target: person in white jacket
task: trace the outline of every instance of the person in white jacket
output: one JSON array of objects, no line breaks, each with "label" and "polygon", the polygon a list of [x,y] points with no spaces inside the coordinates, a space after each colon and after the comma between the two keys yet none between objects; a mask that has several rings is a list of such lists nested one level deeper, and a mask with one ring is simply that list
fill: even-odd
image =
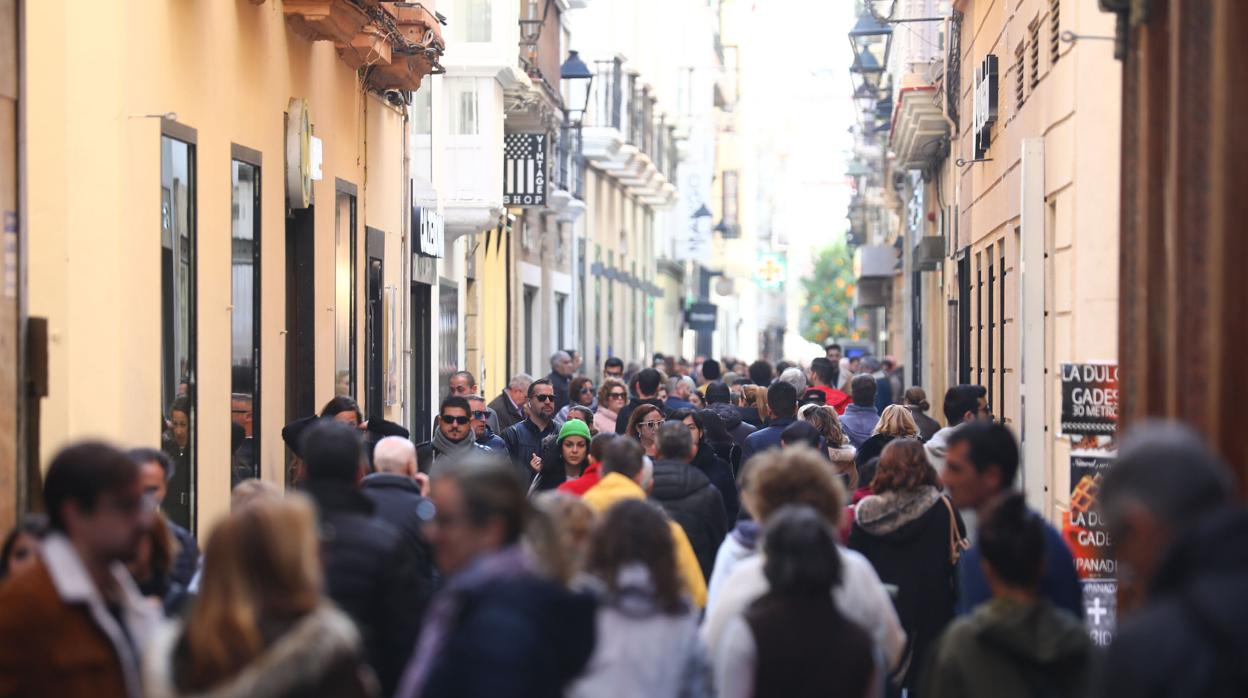
[{"label": "person in white jacket", "polygon": [[[786,504],[806,504],[824,516],[832,527],[839,527],[845,508],[845,495],[843,487],[823,457],[812,450],[800,446],[768,452],[751,461],[748,475],[750,496],[745,499],[752,514],[764,528],[769,517]],[[895,668],[902,656],[906,638],[889,595],[870,563],[862,555],[837,545],[842,567],[842,584],[832,592],[839,611],[869,633],[889,669]],[[709,606],[699,633],[713,661],[716,657],[727,630],[733,621],[741,617],[753,602],[769,591],[762,555],[755,553],[737,561],[718,589],[713,603]]]}]

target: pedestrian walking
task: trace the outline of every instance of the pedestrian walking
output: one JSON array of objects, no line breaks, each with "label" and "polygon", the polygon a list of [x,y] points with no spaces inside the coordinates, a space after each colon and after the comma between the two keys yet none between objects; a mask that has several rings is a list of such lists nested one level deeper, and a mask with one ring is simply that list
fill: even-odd
[{"label": "pedestrian walking", "polygon": [[876,380],[869,375],[861,374],[853,378],[850,386],[852,402],[841,417],[841,425],[852,446],[859,449],[874,432],[875,427],[879,420],[879,413],[875,407],[876,393]]},{"label": "pedestrian walking", "polygon": [[768,426],[771,417],[767,404],[767,386],[745,385],[741,387],[741,400],[742,404],[740,408],[743,421],[759,429]]},{"label": "pedestrian walking", "polygon": [[918,429],[909,410],[901,405],[890,405],[885,407],[870,436],[859,446],[855,455],[855,462],[860,465],[868,460],[879,456],[887,445],[895,439],[903,439],[916,438],[918,434]]},{"label": "pedestrian walking", "polygon": [[716,382],[708,384],[705,397],[707,404],[707,408],[715,411],[724,423],[725,428],[731,436],[734,442],[743,447],[745,439],[756,430],[755,425],[746,422],[740,408],[734,404],[732,389],[727,383]]},{"label": "pedestrian walking", "polygon": [[149,527],[140,538],[134,557],[125,564],[141,595],[169,615],[176,613],[186,599],[186,587],[171,580],[174,563],[176,543],[162,516],[153,516]]},{"label": "pedestrian walking", "polygon": [[823,698],[827,696],[870,696],[877,672],[871,636],[839,611],[832,594],[843,582],[842,557],[837,553],[836,532],[812,507],[789,504],[770,518],[764,534],[765,574],[770,589],[729,624],[715,658],[715,675],[721,698]]},{"label": "pedestrian walking", "polygon": [[796,421],[798,390],[790,383],[778,380],[766,390],[766,406],[771,418],[766,427],[759,429],[747,437],[743,449],[743,458],[747,460],[755,454],[771,448],[778,448],[781,444],[781,435],[785,428]]},{"label": "pedestrian walking", "polygon": [[[991,422],[975,422],[965,424],[952,432],[947,441],[946,463],[942,480],[955,507],[961,509],[974,509],[982,516],[993,501],[1012,491],[1019,463],[1018,445],[1011,431],[1003,425]],[[1071,553],[1061,536],[1053,527],[1045,523],[1042,528],[1045,542],[1043,573],[1039,589],[1054,605],[1082,618],[1083,594]],[[980,561],[980,550],[977,543],[965,553],[958,565],[959,587],[957,610],[960,615],[968,613],[978,605],[991,597],[991,591]]]},{"label": "pedestrian walking", "polygon": [[[727,429],[721,417],[721,413],[711,409],[701,409],[698,413],[705,429],[703,436],[704,440],[717,457],[729,464],[731,474],[734,479],[739,470],[742,457],[742,450]],[[720,407],[731,407],[726,404]]]},{"label": "pedestrian walking", "polygon": [[534,379],[527,374],[521,373],[512,377],[503,391],[490,402],[488,406],[496,415],[498,426],[496,433],[500,434],[511,426],[521,421],[525,418],[524,408],[529,388]]},{"label": "pedestrian walking", "polygon": [[540,457],[543,438],[558,432],[552,421],[556,409],[554,389],[548,379],[539,379],[529,384],[527,394],[527,416],[522,420],[505,429],[501,435],[514,467],[526,480],[531,481],[541,467]]},{"label": "pedestrian walking", "polygon": [[664,420],[663,412],[660,408],[650,404],[642,404],[629,415],[629,423],[623,433],[638,440],[644,448],[646,455],[652,458],[658,457],[657,431]]},{"label": "pedestrian walking", "polygon": [[658,429],[659,460],[654,463],[654,485],[649,497],[662,506],[671,518],[682,526],[692,545],[704,578],[709,578],[714,565],[715,554],[728,530],[728,520],[722,496],[705,474],[691,464],[694,454],[694,441],[690,431],[682,422],[666,421]]},{"label": "pedestrian walking", "polygon": [[570,383],[574,375],[573,358],[565,351],[557,351],[550,358],[551,371],[546,377],[553,389],[554,393],[556,412],[569,404],[569,393]]},{"label": "pedestrian walking", "polygon": [[585,408],[590,413],[592,422],[592,415],[598,407],[598,403],[592,379],[584,376],[577,376],[570,380],[568,388],[568,401],[557,413],[554,420],[557,428],[561,426],[568,418],[569,410],[575,407]]},{"label": "pedestrian walking", "polygon": [[740,508],[738,491],[731,464],[718,455],[707,439],[707,431],[702,413],[697,410],[675,410],[669,416],[669,421],[679,421],[689,430],[693,444],[694,454],[690,464],[706,476],[719,493],[723,502],[728,522],[736,521]]},{"label": "pedestrian walking", "polygon": [[632,433],[627,431],[630,424],[630,420],[633,412],[644,405],[649,405],[658,409],[661,414],[665,414],[665,406],[658,396],[662,381],[662,375],[652,367],[638,371],[628,384],[633,394],[629,402],[618,412],[616,422],[616,434]]},{"label": "pedestrian walking", "polygon": [[819,357],[812,360],[809,373],[810,384],[808,389],[818,391],[824,395],[824,404],[835,409],[838,415],[843,413],[851,401],[850,396],[836,388],[836,377],[838,372],[834,364],[826,358]]},{"label": "pedestrian walking", "polygon": [[622,381],[614,378],[607,378],[602,383],[599,390],[593,424],[600,433],[607,432],[617,433],[616,427],[619,413],[628,402],[628,390]]},{"label": "pedestrian walking", "polygon": [[[129,451],[130,457],[140,465],[140,474],[145,494],[153,498],[158,505],[168,497],[168,480],[174,468],[172,461],[165,452],[150,448],[137,448]],[[200,551],[194,536],[185,528],[177,524],[161,513],[166,529],[175,541],[173,563],[170,575],[172,581],[184,588],[189,585],[199,566]]]},{"label": "pedestrian walking", "polygon": [[596,529],[590,544],[588,571],[604,586],[604,591],[597,614],[597,635],[594,652],[582,676],[572,685],[567,695],[571,698],[603,698],[645,696],[660,698],[711,698],[716,694],[712,687],[708,660],[697,634],[698,611],[689,600],[674,563],[675,551],[668,523],[662,513],[641,500],[624,500],[610,509]]},{"label": "pedestrian walking", "polygon": [[477,444],[494,452],[506,455],[506,446],[499,435],[489,424],[491,415],[497,419],[492,410],[487,407],[483,396],[479,395],[471,395],[467,397],[471,411],[471,424]]},{"label": "pedestrian walking", "polygon": [[582,496],[602,479],[602,464],[606,448],[613,439],[620,438],[613,431],[599,432],[591,438],[589,449],[589,464],[579,477],[567,480],[558,486],[558,491],[565,492],[578,496]]},{"label": "pedestrian walking", "polygon": [[343,423],[353,428],[364,430],[366,421],[363,413],[354,399],[346,395],[338,395],[328,401],[321,411],[320,418],[329,418]]},{"label": "pedestrian walking", "polygon": [[927,414],[930,409],[930,404],[927,400],[925,392],[921,387],[915,386],[906,390],[904,394],[904,404],[910,412],[918,428],[920,441],[928,442],[941,427],[939,423]]},{"label": "pedestrian walking", "polygon": [[[639,443],[633,439],[618,437],[607,444],[604,456],[601,481],[583,495],[584,501],[600,515],[605,514],[613,505],[626,500],[645,500],[648,492],[653,486],[653,463],[646,457]],[[681,525],[668,517],[668,525],[672,536],[675,553],[675,564],[684,585],[685,590],[698,608],[705,607],[707,602],[707,589],[705,579],[689,539]]]},{"label": "pedestrian walking", "polygon": [[432,538],[438,566],[447,580],[433,601],[418,645],[396,694],[398,698],[426,696],[518,696],[552,698],[562,695],[569,682],[581,673],[594,647],[594,602],[590,596],[570,592],[560,584],[540,576],[521,542],[526,520],[532,516],[527,496],[528,480],[490,454],[474,454],[452,468],[440,470],[433,479],[432,494],[436,509]]},{"label": "pedestrian walking", "polygon": [[426,589],[433,589],[436,579],[431,547],[424,530],[433,518],[433,504],[427,497],[428,477],[419,472],[416,449],[410,440],[400,437],[385,437],[374,446],[374,471],[360,480],[360,492],[373,503],[375,515],[398,530],[412,556],[418,576]]},{"label": "pedestrian walking", "polygon": [[[909,695],[918,695],[918,683],[931,645],[954,616],[956,584],[955,566],[963,548],[965,527],[950,502],[941,494],[939,478],[927,460],[922,444],[914,438],[900,438],[888,444],[881,454],[871,486],[873,493],[858,503],[848,545],[866,557],[884,583],[895,586],[894,605],[908,640],[899,673],[890,678],[888,694],[899,697],[904,689]],[[895,405],[888,409],[905,409]]]},{"label": "pedestrian walking", "polygon": [[[765,529],[772,515],[787,504],[804,503],[813,506],[829,526],[837,527],[844,513],[846,495],[825,459],[811,449],[791,448],[768,451],[757,456],[746,464],[746,494],[744,501],[754,519]],[[903,654],[905,637],[890,599],[872,566],[860,553],[835,545],[843,569],[843,583],[832,592],[838,610],[869,633],[876,648],[890,670],[897,666]],[[710,656],[717,660],[726,631],[734,619],[744,616],[751,604],[769,591],[770,584],[764,572],[764,558],[752,551],[734,564],[709,607],[700,632]]]},{"label": "pedestrian walking", "polygon": [[[928,665],[922,691],[923,698],[1030,698],[1036,696],[1066,696],[1078,698],[1092,695],[1096,658],[1089,634],[1078,618],[1052,605],[1040,589],[1046,546],[1044,524],[1036,513],[1028,509],[1020,493],[1009,493],[984,509],[979,525],[979,547],[992,591],[991,599],[952,623],[940,639]],[[1180,695],[1207,695],[1188,685]],[[1154,695],[1151,684],[1138,693],[1122,694],[1135,696]]]},{"label": "pedestrian walking", "polygon": [[858,487],[858,475],[854,459],[857,450],[849,443],[842,429],[836,410],[832,407],[811,404],[802,406],[798,412],[799,420],[808,422],[815,427],[823,439],[826,454],[834,466],[847,492],[852,492]]},{"label": "pedestrian walking", "polygon": [[162,438],[161,450],[167,454],[170,467],[167,471],[166,478],[168,494],[160,504],[162,512],[181,527],[188,529],[191,525],[191,445],[190,441],[191,409],[189,399],[183,396],[174,400],[170,408],[168,423],[169,427]]},{"label": "pedestrian walking", "polygon": [[476,443],[476,432],[472,427],[471,404],[466,398],[458,396],[449,396],[440,403],[438,419],[430,441],[419,444],[416,448],[419,471],[426,474],[431,473],[436,465],[440,467],[451,467],[468,453],[486,448]]},{"label": "pedestrian walking", "polygon": [[944,473],[947,442],[957,428],[964,424],[980,421],[991,421],[991,414],[987,404],[987,389],[978,385],[961,384],[949,388],[946,392],[942,407],[948,426],[937,431],[925,444],[929,459],[938,472]]},{"label": "pedestrian walking", "polygon": [[604,382],[609,379],[612,379],[624,382],[625,370],[623,361],[617,357],[609,357],[604,361],[602,373],[602,379]]},{"label": "pedestrian walking", "polygon": [[1188,427],[1157,421],[1143,421],[1129,428],[1119,450],[1117,463],[1109,470],[1101,487],[1099,509],[1113,538],[1119,569],[1129,571],[1137,604],[1134,608],[1119,607],[1119,624],[1106,659],[1099,695],[1174,698],[1181,696],[1231,697],[1244,694],[1248,639],[1248,607],[1242,599],[1248,583],[1248,512],[1237,500],[1232,476],[1224,462]]},{"label": "pedestrian walking", "polygon": [[34,567],[37,560],[42,543],[48,532],[48,524],[47,517],[41,514],[27,514],[20,519],[18,523],[8,534],[0,547],[0,582],[27,569]]},{"label": "pedestrian walking", "polygon": [[580,477],[589,464],[589,446],[591,438],[589,426],[580,419],[569,419],[564,424],[555,438],[543,452],[541,459],[541,469],[537,474],[532,487],[533,491],[545,491],[554,490],[567,481]]},{"label": "pedestrian walking", "polygon": [[220,698],[321,696],[366,697],[378,695],[376,679],[363,661],[360,636],[350,618],[323,599],[313,507],[297,494],[284,499],[259,500],[235,511],[216,525],[206,547],[204,567],[199,593],[184,623],[177,621],[158,632],[144,664],[144,685],[148,698],[178,698],[209,695]]},{"label": "pedestrian walking", "polygon": [[50,531],[42,542],[40,554],[27,569],[0,584],[0,695],[69,698],[140,698],[143,692],[140,676],[140,657],[159,621],[160,612],[142,597],[122,562],[132,558],[154,515],[154,500],[144,495],[138,465],[126,454],[101,442],[81,442],[57,452],[44,476],[43,501],[48,513]]},{"label": "pedestrian walking", "polygon": [[[481,391],[473,374],[469,371],[461,370],[452,374],[448,381],[449,385],[448,396],[459,396],[470,400],[474,396],[479,396]],[[484,405],[484,399],[481,410],[485,412],[484,420],[489,430],[496,435],[500,430],[498,416],[492,409]]]},{"label": "pedestrian walking", "polygon": [[306,477],[303,488],[316,504],[321,540],[321,557],[328,596],[354,621],[364,642],[365,657],[379,678],[383,695],[391,695],[414,645],[430,590],[420,576],[414,556],[399,530],[375,515],[374,502],[355,487],[363,471],[365,458],[359,431],[336,421],[323,419],[309,428],[302,438]]}]

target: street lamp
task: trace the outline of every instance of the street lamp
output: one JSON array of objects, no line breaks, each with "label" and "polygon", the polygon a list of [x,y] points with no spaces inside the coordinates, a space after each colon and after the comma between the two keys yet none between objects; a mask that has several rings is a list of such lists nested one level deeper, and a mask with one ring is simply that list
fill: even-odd
[{"label": "street lamp", "polygon": [[848,35],[852,49],[855,55],[859,54],[863,50],[880,43],[884,43],[884,62],[887,62],[887,58],[891,44],[892,28],[881,21],[870,12],[859,17],[855,25]]},{"label": "street lamp", "polygon": [[884,67],[872,52],[870,48],[863,48],[856,56],[854,61],[850,68],[850,73],[861,76],[863,83],[878,91],[884,72]]},{"label": "street lamp", "polygon": [[692,215],[693,219],[709,218],[713,215],[705,203],[703,203]]},{"label": "street lamp", "polygon": [[578,124],[583,119],[588,107],[594,74],[579,56],[578,51],[570,50],[568,56],[560,70],[560,77],[567,89],[566,110],[570,112],[579,112]]}]

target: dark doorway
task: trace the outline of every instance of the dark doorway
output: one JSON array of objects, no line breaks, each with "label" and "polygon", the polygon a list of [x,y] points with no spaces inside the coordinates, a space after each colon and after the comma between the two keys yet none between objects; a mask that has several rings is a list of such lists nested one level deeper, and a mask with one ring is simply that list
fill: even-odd
[{"label": "dark doorway", "polygon": [[431,426],[433,415],[430,408],[429,393],[431,374],[431,305],[432,285],[423,283],[413,283],[411,293],[411,388],[410,395],[411,405],[409,426],[413,441],[424,442],[431,438]]},{"label": "dark doorway", "polygon": [[[315,345],[314,206],[303,209],[291,210],[286,220],[286,423],[316,414],[315,393]],[[290,455],[288,451],[287,484],[291,484]]]},{"label": "dark doorway", "polygon": [[384,294],[384,259],[385,235],[383,231],[368,227],[366,231],[367,273],[366,318],[366,345],[365,364],[366,378],[364,411],[368,417],[382,416],[384,412],[385,382],[385,332],[383,298]]},{"label": "dark doorway", "polygon": [[970,298],[971,294],[970,263],[969,255],[965,254],[957,260],[958,308],[958,383],[968,385],[971,381],[971,342],[970,338],[972,320]]}]

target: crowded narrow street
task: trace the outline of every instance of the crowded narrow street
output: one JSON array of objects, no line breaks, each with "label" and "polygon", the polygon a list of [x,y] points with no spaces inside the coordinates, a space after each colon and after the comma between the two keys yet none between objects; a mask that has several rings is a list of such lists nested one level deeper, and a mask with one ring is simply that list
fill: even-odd
[{"label": "crowded narrow street", "polygon": [[1234,418],[1248,370],[1235,356],[1248,342],[1247,132],[1248,1],[1201,0],[0,0],[0,537],[0,698],[1139,698],[1248,696],[1248,437]]}]

